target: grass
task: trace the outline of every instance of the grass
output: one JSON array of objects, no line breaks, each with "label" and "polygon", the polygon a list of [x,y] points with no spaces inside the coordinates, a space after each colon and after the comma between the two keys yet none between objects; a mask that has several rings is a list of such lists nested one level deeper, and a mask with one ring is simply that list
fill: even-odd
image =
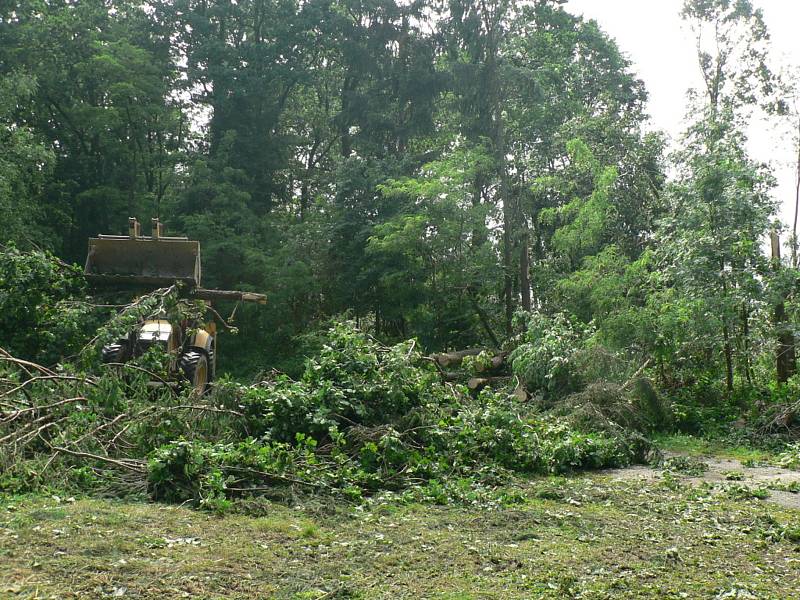
[{"label": "grass", "polygon": [[390,499],[362,507],[299,498],[290,506],[262,501],[249,507],[251,515],[233,514],[220,517],[183,507],[99,499],[7,498],[0,500],[0,598],[283,598],[287,599],[398,598],[476,599],[481,598],[653,598],[744,597],[783,598],[800,596],[800,515],[745,494],[726,494],[707,486],[691,488],[673,476],[646,482],[612,480],[609,476],[591,475],[519,482],[514,489],[520,500],[513,505],[445,506],[402,504]]},{"label": "grass", "polygon": [[722,439],[717,440],[684,434],[673,434],[669,435],[654,436],[654,442],[660,449],[679,453],[694,457],[711,456],[734,459],[747,463],[771,463],[775,457],[774,453],[767,450],[745,445],[732,445],[729,441]]}]

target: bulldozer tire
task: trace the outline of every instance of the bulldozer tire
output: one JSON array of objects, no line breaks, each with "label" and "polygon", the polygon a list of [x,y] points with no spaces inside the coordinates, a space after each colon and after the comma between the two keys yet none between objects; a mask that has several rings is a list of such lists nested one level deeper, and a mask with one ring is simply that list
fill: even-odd
[{"label": "bulldozer tire", "polygon": [[110,343],[105,345],[104,345],[101,351],[101,360],[103,364],[112,363],[121,363],[125,362],[125,349],[123,345],[118,343]]},{"label": "bulldozer tire", "polygon": [[209,383],[209,365],[207,357],[203,352],[192,350],[182,354],[180,361],[180,366],[186,378],[195,392],[199,395],[203,394],[207,390]]}]

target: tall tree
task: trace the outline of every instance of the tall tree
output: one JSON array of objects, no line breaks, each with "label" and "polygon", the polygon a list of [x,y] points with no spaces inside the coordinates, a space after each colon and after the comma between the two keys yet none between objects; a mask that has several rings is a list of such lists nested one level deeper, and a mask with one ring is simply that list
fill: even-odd
[{"label": "tall tree", "polygon": [[41,192],[53,161],[53,154],[30,128],[17,126],[15,113],[18,106],[26,103],[36,90],[36,82],[31,76],[17,73],[0,76],[0,217],[3,223],[3,231],[0,243],[13,242],[23,247],[42,244],[52,248],[46,241],[54,236],[52,230],[48,231],[48,224],[41,202]]},{"label": "tall tree", "polygon": [[749,383],[752,378],[751,353],[751,315],[760,304],[767,265],[761,246],[775,211],[774,201],[768,196],[772,181],[768,172],[747,157],[743,131],[748,117],[755,107],[773,108],[780,104],[774,100],[777,81],[766,63],[768,36],[762,13],[747,0],[686,0],[682,14],[696,36],[698,60],[703,78],[704,92],[695,105],[695,122],[687,133],[684,151],[677,156],[683,173],[670,193],[671,213],[665,223],[662,249],[671,264],[676,284],[691,296],[702,299],[717,325],[720,339],[724,361],[725,384],[729,393],[733,390],[737,355],[741,376]]},{"label": "tall tree", "polygon": [[184,129],[181,110],[172,93],[175,74],[169,60],[169,36],[153,26],[144,9],[137,3],[90,0],[78,3],[66,1],[20,3],[2,9],[3,43],[0,47],[0,61],[6,69],[24,71],[36,79],[37,89],[17,113],[18,123],[37,132],[53,150],[55,157],[53,176],[44,186],[43,201],[64,236],[62,252],[72,260],[82,260],[88,235],[124,229],[127,215],[146,217],[156,214],[171,182],[176,154],[182,146]]}]

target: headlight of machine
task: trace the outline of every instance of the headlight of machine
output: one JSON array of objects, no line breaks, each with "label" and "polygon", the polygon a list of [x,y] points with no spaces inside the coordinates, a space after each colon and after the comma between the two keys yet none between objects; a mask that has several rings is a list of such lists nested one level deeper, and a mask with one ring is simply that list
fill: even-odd
[{"label": "headlight of machine", "polygon": [[173,332],[172,325],[167,321],[161,319],[156,321],[148,321],[143,324],[139,332],[138,340],[139,344],[142,348],[146,348],[156,344],[163,346],[166,350],[170,350],[170,344]]}]

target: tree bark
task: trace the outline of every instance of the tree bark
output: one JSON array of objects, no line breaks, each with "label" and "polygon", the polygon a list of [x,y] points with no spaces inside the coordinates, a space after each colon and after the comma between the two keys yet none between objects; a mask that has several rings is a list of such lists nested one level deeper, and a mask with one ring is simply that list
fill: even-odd
[{"label": "tree bark", "polygon": [[261,304],[265,304],[267,300],[267,296],[263,294],[242,291],[220,290],[200,288],[196,288],[190,291],[191,297],[199,300],[218,301],[234,301],[253,302]]},{"label": "tree bark", "polygon": [[744,372],[748,385],[752,385],[752,370],[750,356],[750,350],[751,346],[750,341],[750,333],[749,320],[750,314],[745,302],[741,308],[742,336]]},{"label": "tree bark", "polygon": [[524,231],[521,238],[520,257],[520,278],[521,306],[524,311],[531,312],[532,305],[530,279],[529,244],[529,232],[527,226],[524,226]]},{"label": "tree bark", "polygon": [[468,356],[476,356],[486,349],[480,348],[473,348],[464,350],[435,354],[431,356],[439,365],[443,367],[460,366],[464,358]]},{"label": "tree bark", "polygon": [[[776,351],[776,377],[779,384],[786,383],[791,376],[796,373],[796,353],[794,336],[789,326],[784,303],[786,291],[782,289],[781,296],[774,309],[773,319],[777,332],[778,343]],[[771,244],[773,269],[777,271],[781,268],[780,241],[777,232],[771,231]]]},{"label": "tree bark", "polygon": [[731,344],[727,317],[723,317],[723,328],[724,354],[726,366],[726,388],[728,393],[733,392],[734,382],[733,353]]},{"label": "tree bark", "polygon": [[507,170],[505,152],[505,135],[500,111],[498,106],[497,117],[497,134],[496,145],[497,157],[500,174],[500,197],[503,208],[503,270],[505,313],[505,334],[510,337],[512,333],[512,323],[514,308],[514,291],[513,252],[513,209]]},{"label": "tree bark", "polygon": [[726,389],[728,394],[732,393],[734,386],[734,375],[733,352],[730,331],[728,309],[728,299],[729,295],[728,288],[728,283],[725,274],[725,262],[723,258],[720,263],[720,271],[722,274],[722,294],[723,304],[722,315],[723,353],[725,361],[726,373]]},{"label": "tree bark", "polygon": [[488,385],[499,384],[505,385],[511,380],[510,376],[500,376],[496,377],[474,377],[469,379],[467,384],[468,390],[475,392],[479,391]]},{"label": "tree bark", "polygon": [[792,266],[797,269],[798,265],[798,246],[797,233],[798,213],[800,210],[800,117],[798,117],[798,128],[797,132],[798,136],[797,147],[796,177],[795,200],[795,209],[792,234]]}]

